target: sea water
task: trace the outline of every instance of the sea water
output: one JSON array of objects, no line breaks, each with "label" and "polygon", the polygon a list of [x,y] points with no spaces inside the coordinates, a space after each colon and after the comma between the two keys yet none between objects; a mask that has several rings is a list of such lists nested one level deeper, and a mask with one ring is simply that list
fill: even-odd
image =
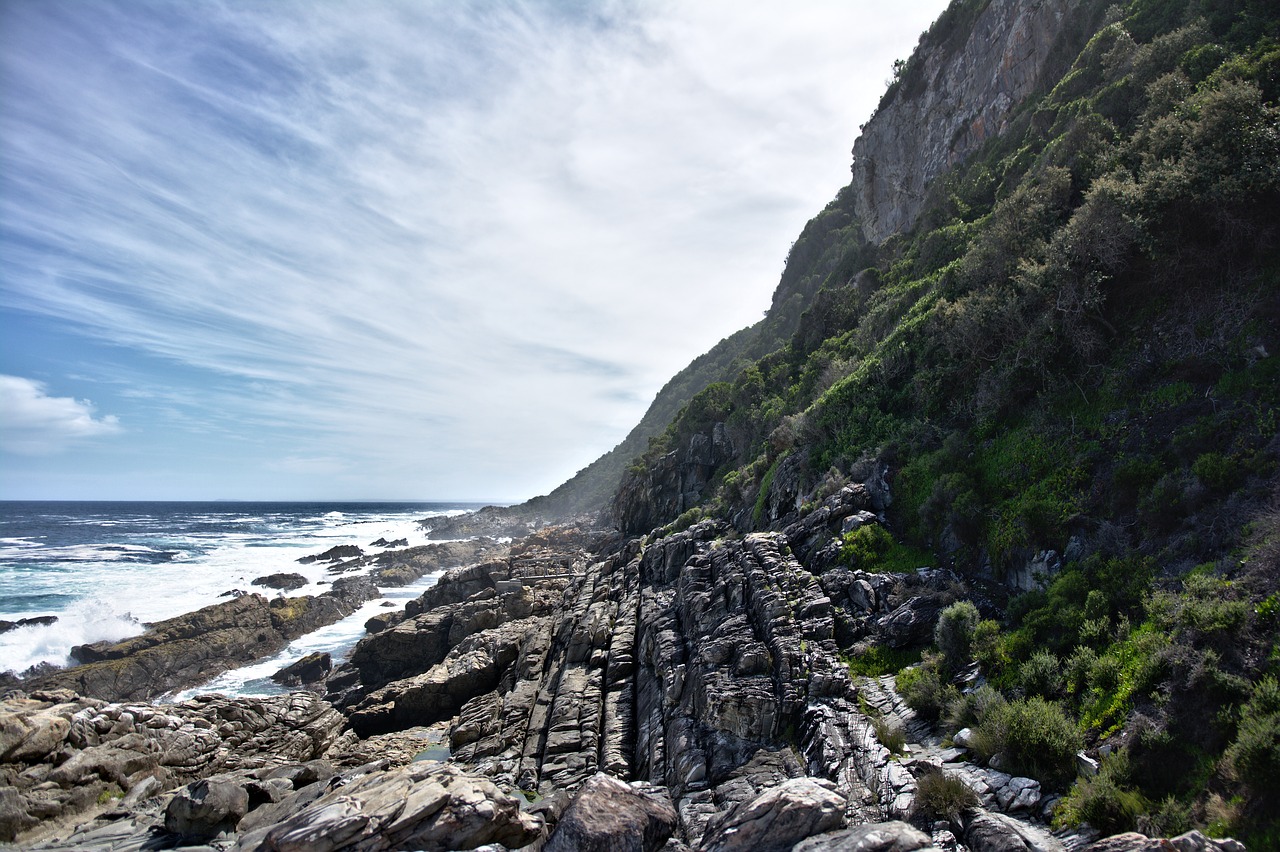
[{"label": "sea water", "polygon": [[[298,558],[319,553],[338,545],[357,545],[368,555],[386,551],[372,541],[407,539],[409,546],[427,544],[426,530],[418,521],[470,511],[477,506],[457,503],[329,503],[0,501],[0,619],[11,621],[49,615],[58,617],[54,624],[25,626],[0,634],[0,671],[22,672],[41,663],[69,665],[72,646],[103,640],[119,640],[142,633],[146,623],[176,616],[228,598],[233,590],[276,596],[279,592],[251,582],[271,573],[298,573],[308,578],[307,586],[287,592],[289,596],[324,593],[334,577],[328,563],[299,564]],[[339,662],[363,633],[363,623],[389,601],[400,607],[436,580],[430,574],[411,586],[384,590],[385,598],[369,602],[349,618],[301,638],[270,660],[228,673],[205,690],[237,694],[265,694],[280,690],[268,678],[279,668],[317,649],[336,653]]]}]

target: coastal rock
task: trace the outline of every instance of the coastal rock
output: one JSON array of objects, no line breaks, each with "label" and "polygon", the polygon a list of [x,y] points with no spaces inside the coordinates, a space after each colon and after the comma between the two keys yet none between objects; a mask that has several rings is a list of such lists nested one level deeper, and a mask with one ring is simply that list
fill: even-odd
[{"label": "coastal rock", "polygon": [[309,581],[304,575],[296,573],[285,573],[281,572],[268,575],[254,579],[251,584],[280,590],[289,591],[297,589],[307,585]]},{"label": "coastal rock", "polygon": [[507,554],[509,546],[494,538],[482,537],[463,541],[437,542],[421,546],[386,552],[372,558],[373,564],[368,576],[380,587],[393,587],[407,585],[426,575],[502,557]]},{"label": "coastal rock", "polygon": [[665,790],[644,784],[628,784],[599,772],[586,782],[560,819],[543,852],[652,852],[663,847],[677,825],[677,814]]},{"label": "coastal rock", "polygon": [[302,564],[311,564],[317,562],[336,562],[347,559],[358,558],[364,555],[363,551],[358,545],[337,545],[319,554],[305,556],[296,560]]},{"label": "coastal rock", "polygon": [[59,621],[57,616],[50,615],[48,616],[40,616],[21,618],[15,621],[0,620],[0,634],[8,632],[22,627],[33,626],[49,626]]},{"label": "coastal rock", "polygon": [[143,700],[202,683],[224,671],[279,651],[290,641],[351,614],[367,600],[377,597],[380,592],[366,576],[337,579],[325,594],[271,600],[257,594],[247,594],[151,625],[144,634],[115,643],[105,642],[73,647],[71,655],[82,664],[25,682],[27,689],[70,689],[77,693],[112,701]]},{"label": "coastal rock", "polygon": [[314,803],[272,827],[242,836],[238,848],[278,850],[305,849],[317,852],[347,848],[412,849],[472,849],[492,842],[511,849],[525,846],[541,835],[542,821],[521,811],[518,800],[485,780],[471,777],[446,764],[416,764],[401,769],[366,774],[316,799]]},{"label": "coastal rock", "polygon": [[244,786],[223,779],[206,779],[192,783],[178,792],[170,801],[165,810],[164,825],[167,832],[179,835],[186,839],[201,839],[210,838],[233,831],[240,820],[249,810],[249,795]]},{"label": "coastal rock", "polygon": [[305,656],[294,663],[279,670],[271,676],[272,680],[283,685],[291,686],[305,684],[313,684],[324,680],[332,669],[331,655],[326,652],[314,652]]}]

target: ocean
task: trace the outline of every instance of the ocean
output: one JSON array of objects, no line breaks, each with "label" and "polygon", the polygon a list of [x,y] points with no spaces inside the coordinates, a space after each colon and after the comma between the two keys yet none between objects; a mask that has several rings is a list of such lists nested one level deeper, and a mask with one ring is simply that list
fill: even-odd
[{"label": "ocean", "polygon": [[[235,589],[275,596],[274,590],[252,584],[253,579],[277,572],[300,573],[311,582],[287,595],[319,594],[327,590],[329,563],[298,564],[297,559],[340,545],[356,544],[368,555],[385,551],[373,541],[407,539],[409,547],[428,543],[420,519],[465,513],[479,506],[459,503],[341,503],[0,501],[0,619],[10,621],[56,615],[55,624],[23,626],[0,634],[0,671],[22,672],[43,662],[67,666],[72,646],[102,640],[119,640],[142,633],[145,623],[168,618],[226,599],[226,593]],[[383,590],[387,598],[372,601],[347,619],[299,639],[270,660],[228,674],[197,690],[249,695],[281,692],[268,675],[314,650],[331,651],[341,661],[364,632],[363,623],[389,600],[400,606],[436,581],[430,574],[411,586]]]}]

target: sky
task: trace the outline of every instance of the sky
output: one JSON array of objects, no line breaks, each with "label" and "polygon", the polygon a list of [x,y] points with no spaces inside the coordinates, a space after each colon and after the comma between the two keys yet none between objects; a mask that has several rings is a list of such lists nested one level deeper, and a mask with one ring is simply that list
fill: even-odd
[{"label": "sky", "polygon": [[850,148],[900,59],[945,6],[944,0],[809,2],[543,0],[0,0],[0,499],[520,500],[549,491],[623,439],[668,378],[720,339],[761,319],[795,236],[849,179]]}]

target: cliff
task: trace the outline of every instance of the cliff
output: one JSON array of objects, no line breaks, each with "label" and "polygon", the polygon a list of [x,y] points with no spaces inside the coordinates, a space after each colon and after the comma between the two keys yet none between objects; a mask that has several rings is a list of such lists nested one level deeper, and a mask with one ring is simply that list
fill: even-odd
[{"label": "cliff", "polygon": [[989,139],[1006,131],[1010,114],[1028,98],[1062,76],[1092,28],[1098,4],[1080,0],[971,0],[953,4],[923,37],[917,51],[899,72],[854,145],[852,170],[855,214],[868,241],[879,244],[894,234],[910,231],[924,208],[930,186],[940,176],[963,161]]}]

